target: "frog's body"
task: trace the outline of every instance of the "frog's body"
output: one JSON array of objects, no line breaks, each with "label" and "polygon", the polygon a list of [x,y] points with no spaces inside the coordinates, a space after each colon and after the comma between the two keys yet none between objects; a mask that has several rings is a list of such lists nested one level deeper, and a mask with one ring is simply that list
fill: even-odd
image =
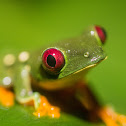
[{"label": "frog's body", "polygon": [[[18,53],[17,52],[13,54],[11,52],[5,55],[0,59],[3,65],[1,65],[0,80],[1,86],[8,87],[12,84],[16,95],[16,99],[19,103],[26,104],[33,100],[36,111],[41,107],[41,95],[37,92],[33,92],[31,88],[31,82],[38,87],[47,90],[49,90],[74,89],[74,95],[82,104],[86,109],[90,111],[90,110],[95,111],[96,115],[99,116],[100,111],[102,107],[96,100],[89,89],[88,90],[87,85],[84,80],[85,75],[90,68],[98,64],[98,63],[106,58],[106,55],[102,48],[102,44],[105,40],[105,35],[101,28],[92,26],[85,30],[85,31],[80,37],[66,40],[54,44],[49,47],[45,47],[36,52],[31,52],[25,51]],[[99,29],[100,31],[102,36],[99,36]],[[100,114],[101,118],[105,115]],[[106,123],[108,121],[103,119]]]}]

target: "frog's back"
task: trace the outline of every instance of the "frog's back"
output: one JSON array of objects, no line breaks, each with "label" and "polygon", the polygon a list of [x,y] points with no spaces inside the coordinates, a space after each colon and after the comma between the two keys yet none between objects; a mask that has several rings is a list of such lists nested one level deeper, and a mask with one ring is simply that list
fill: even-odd
[{"label": "frog's back", "polygon": [[[1,50],[0,59],[0,65],[1,63],[0,68],[0,85],[3,86],[8,87],[12,86],[13,83],[16,78],[15,77],[15,76],[17,72],[17,71],[21,65],[26,64],[28,64],[29,60],[30,53],[27,51],[23,51],[15,49],[6,49],[2,51]],[[23,55],[25,55],[25,58],[23,58]]]}]

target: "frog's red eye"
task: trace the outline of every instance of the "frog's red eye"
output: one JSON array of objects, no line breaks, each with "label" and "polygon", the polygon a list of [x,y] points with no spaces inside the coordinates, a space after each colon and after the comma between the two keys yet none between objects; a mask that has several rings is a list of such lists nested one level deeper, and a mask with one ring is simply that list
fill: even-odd
[{"label": "frog's red eye", "polygon": [[99,26],[95,26],[95,28],[100,39],[103,44],[105,43],[106,38],[106,34],[105,30],[101,27]]},{"label": "frog's red eye", "polygon": [[53,48],[49,48],[51,49],[48,49],[43,53],[42,58],[42,64],[45,69],[52,74],[58,74],[63,67],[64,67],[65,63],[65,61],[63,53],[57,49]]}]

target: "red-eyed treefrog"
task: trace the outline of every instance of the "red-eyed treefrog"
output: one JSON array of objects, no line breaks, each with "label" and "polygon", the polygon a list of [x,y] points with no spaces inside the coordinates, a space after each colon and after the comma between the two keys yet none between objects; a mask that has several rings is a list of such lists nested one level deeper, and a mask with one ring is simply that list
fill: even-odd
[{"label": "red-eyed treefrog", "polygon": [[[126,124],[126,117],[116,113],[111,108],[102,106],[98,100],[94,96],[88,85],[85,80],[85,76],[89,70],[91,68],[95,66],[105,59],[107,58],[106,54],[103,49],[104,44],[106,39],[106,32],[102,27],[93,25],[87,28],[83,33],[83,34],[78,37],[57,42],[49,46],[45,46],[34,52],[28,51],[24,51],[17,53],[10,52],[5,54],[1,56],[0,61],[2,65],[0,67],[0,85],[1,83],[0,92],[0,101],[3,106],[12,106],[14,103],[14,96],[18,103],[29,105],[33,105],[35,109],[34,115],[39,117],[43,116],[60,117],[60,109],[57,107],[51,105],[46,98],[42,93],[32,91],[31,83],[32,84],[37,87],[45,90],[54,92],[64,90],[70,91],[73,96],[80,102],[85,109],[94,115],[102,120],[108,126],[116,126],[120,123],[121,125]],[[13,86],[14,93],[4,89]],[[69,95],[66,96],[69,97]]]}]

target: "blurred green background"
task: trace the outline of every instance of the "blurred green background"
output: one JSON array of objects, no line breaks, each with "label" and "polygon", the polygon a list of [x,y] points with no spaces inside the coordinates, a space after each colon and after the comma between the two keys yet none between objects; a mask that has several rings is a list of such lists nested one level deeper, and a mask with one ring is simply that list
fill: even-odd
[{"label": "blurred green background", "polygon": [[[88,78],[92,83],[91,84],[99,98],[106,104],[108,104],[114,107],[117,112],[121,113],[126,114],[126,102],[125,98],[126,94],[126,68],[125,64],[126,60],[126,2],[108,0],[104,1],[99,0],[97,1],[92,0],[88,1],[72,0],[66,0],[62,1],[56,0],[5,0],[1,0],[0,3],[0,53],[5,49],[11,48],[16,49],[35,49],[39,48],[45,44],[57,41],[66,38],[73,37],[78,35],[82,32],[84,28],[92,24],[97,24],[102,26],[106,29],[108,36],[107,42],[105,48],[109,58],[100,64],[89,73]],[[71,115],[66,114],[62,114],[59,120],[45,118],[38,119],[32,116],[30,112],[29,115],[26,109],[19,105],[15,105],[13,108],[8,110],[4,108],[0,107],[0,125],[2,126],[11,125],[9,126],[18,125],[25,125],[30,126],[34,125],[39,126],[39,125],[44,126],[78,126],[76,125],[83,126],[95,126],[95,124],[84,121]]]}]

